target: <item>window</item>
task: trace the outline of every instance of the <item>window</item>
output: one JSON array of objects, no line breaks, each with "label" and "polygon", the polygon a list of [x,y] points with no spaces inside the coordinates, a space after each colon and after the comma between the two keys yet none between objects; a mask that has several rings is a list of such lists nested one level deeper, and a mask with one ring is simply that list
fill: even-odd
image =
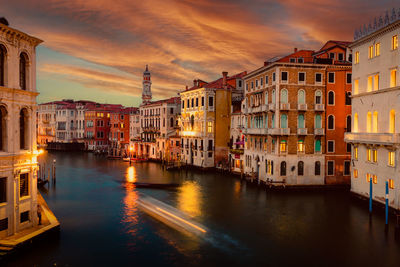
[{"label": "window", "polygon": [[315,104],[322,104],[322,92],[319,90],[318,89],[315,93]]},{"label": "window", "polygon": [[299,114],[298,117],[298,128],[305,128],[305,123],[304,116],[303,114]]},{"label": "window", "polygon": [[288,103],[288,91],[286,89],[282,89],[281,92],[281,103]]},{"label": "window", "polygon": [[298,164],[298,174],[299,176],[303,176],[304,174],[304,163],[303,161],[299,161]]},{"label": "window", "polygon": [[353,94],[358,94],[359,92],[359,80],[357,79],[355,80],[354,81],[354,87],[352,88],[354,88],[353,92],[355,93]]},{"label": "window", "polygon": [[348,115],[346,118],[346,127],[345,131],[347,132],[351,132],[351,115]]},{"label": "window", "polygon": [[297,148],[299,153],[304,153],[305,151],[305,147],[304,140],[298,140],[298,148]]},{"label": "window", "polygon": [[0,44],[0,86],[5,86],[5,77],[6,55],[6,50],[4,46]]},{"label": "window", "polygon": [[314,173],[317,177],[318,176],[321,174],[321,165],[320,161],[316,161],[315,164],[315,168]]},{"label": "window", "polygon": [[394,189],[395,188],[394,184],[394,180],[393,179],[389,179],[388,182],[389,187],[390,189]]},{"label": "window", "polygon": [[280,152],[286,152],[287,150],[287,144],[286,140],[281,140],[280,145]]},{"label": "window", "polygon": [[352,73],[346,73],[346,82],[347,84],[351,84],[352,82]]},{"label": "window", "polygon": [[301,89],[301,90],[298,91],[298,104],[305,104],[305,91]]},{"label": "window", "polygon": [[29,211],[25,211],[25,212],[20,213],[20,223],[22,223],[28,221],[29,221]]},{"label": "window", "polygon": [[328,151],[326,152],[333,153],[334,153],[335,150],[334,145],[335,147],[335,142],[331,140],[330,140],[328,141],[327,142],[328,147],[327,149]]},{"label": "window", "polygon": [[3,218],[5,219],[1,219],[0,222],[0,231],[3,231],[8,229],[8,218]]},{"label": "window", "polygon": [[299,72],[298,75],[298,82],[300,83],[304,83],[305,81],[305,73],[303,72]]},{"label": "window", "polygon": [[267,76],[265,76],[265,84],[268,85],[269,83],[269,77]]},{"label": "window", "polygon": [[367,131],[369,134],[372,130],[372,114],[373,113],[369,112],[367,114]]},{"label": "window", "polygon": [[327,175],[331,175],[330,176],[334,175],[335,162],[333,161],[328,161],[327,164]]},{"label": "window", "polygon": [[353,171],[353,176],[354,178],[358,178],[358,171],[359,170],[355,169]]},{"label": "window", "polygon": [[251,85],[251,89],[255,88],[254,87],[254,82],[252,80]]},{"label": "window", "polygon": [[274,105],[276,100],[275,97],[275,89],[272,90],[272,94],[271,98],[272,97],[271,101]]},{"label": "window", "polygon": [[321,152],[321,140],[319,139],[318,138],[315,142],[315,152]]},{"label": "window", "polygon": [[372,150],[373,149],[369,148],[367,150],[367,161],[370,162],[372,161]]},{"label": "window", "polygon": [[6,126],[7,118],[7,111],[5,107],[4,106],[0,106],[0,151],[5,151],[7,143],[7,139],[6,141],[7,135],[7,130]]},{"label": "window", "polygon": [[372,180],[374,184],[377,184],[377,175],[372,175]]},{"label": "window", "polygon": [[368,92],[372,91],[373,81],[373,76],[369,76],[368,78],[367,87],[367,92]]},{"label": "window", "polygon": [[260,84],[262,87],[263,83],[263,77],[261,77],[260,80]]},{"label": "window", "polygon": [[390,112],[389,130],[389,133],[395,133],[396,129],[395,128],[396,119],[395,118],[395,110],[392,109]]},{"label": "window", "polygon": [[392,36],[391,47],[392,50],[394,50],[398,48],[398,37],[399,36],[396,35]]},{"label": "window", "polygon": [[24,107],[20,112],[20,120],[19,124],[20,132],[19,130],[20,138],[20,149],[23,150],[28,149],[28,130],[29,132],[28,123],[28,112]]},{"label": "window", "polygon": [[335,53],[329,53],[329,58],[331,59],[335,59]]},{"label": "window", "polygon": [[335,83],[335,73],[333,72],[329,72],[328,75],[328,83]]},{"label": "window", "polygon": [[380,43],[376,43],[375,46],[375,56],[379,56],[380,54]]},{"label": "window", "polygon": [[25,174],[20,174],[20,182],[19,186],[20,192],[20,197],[24,197],[29,195],[29,174],[27,173],[23,173]]},{"label": "window", "polygon": [[335,95],[333,91],[329,91],[328,94],[328,105],[334,105],[335,103]]},{"label": "window", "polygon": [[373,133],[377,133],[378,131],[378,113],[376,110],[373,114],[373,130],[372,128]]},{"label": "window", "polygon": [[352,145],[349,143],[347,143],[346,146],[346,151],[347,153],[351,153],[351,149]]},{"label": "window", "polygon": [[368,54],[368,58],[371,59],[372,59],[374,55],[373,52],[373,46],[369,46],[368,52],[369,50]]},{"label": "window", "polygon": [[374,91],[378,90],[379,88],[379,74],[375,74],[377,75],[374,75]]},{"label": "window", "polygon": [[322,128],[322,124],[321,115],[317,114],[316,116],[315,114],[315,128],[319,129]]},{"label": "window", "polygon": [[350,174],[350,161],[344,161],[344,175],[349,176]]},{"label": "window", "polygon": [[396,69],[392,69],[390,72],[390,87],[396,87],[397,83],[397,71]]},{"label": "window", "polygon": [[1,177],[0,180],[0,203],[8,202],[7,201],[7,177]]},{"label": "window", "polygon": [[19,72],[20,84],[20,89],[25,90],[27,89],[27,66],[28,58],[26,54],[25,53],[21,53],[20,56]]},{"label": "window", "polygon": [[328,118],[328,130],[334,130],[334,117],[333,115],[329,115]]},{"label": "window", "polygon": [[345,95],[345,105],[351,105],[351,92],[346,92]]},{"label": "window", "polygon": [[297,59],[298,63],[303,63],[304,61],[304,59],[300,57]]},{"label": "window", "polygon": [[288,80],[288,72],[283,71],[282,73],[281,71],[281,78],[282,82],[287,82]]},{"label": "window", "polygon": [[395,151],[389,151],[388,154],[388,165],[392,167],[396,166],[395,165]]},{"label": "window", "polygon": [[275,82],[276,80],[276,73],[274,73],[276,72],[272,73],[272,82]]},{"label": "window", "polygon": [[287,122],[287,116],[286,114],[282,114],[281,117],[281,128],[286,128],[288,127]]},{"label": "window", "polygon": [[290,63],[296,63],[296,58],[291,58],[289,59]]},{"label": "window", "polygon": [[316,73],[315,76],[315,82],[318,83],[322,83],[322,74],[320,73]]},{"label": "window", "polygon": [[204,97],[205,96],[201,97],[201,105],[203,108],[204,104]]},{"label": "window", "polygon": [[280,175],[282,176],[286,176],[286,162],[284,161],[281,162],[280,171]]},{"label": "window", "polygon": [[182,109],[186,108],[185,107],[185,103],[183,99],[182,101]]},{"label": "window", "polygon": [[353,156],[354,160],[358,160],[358,147],[354,146],[356,147],[353,147]]},{"label": "window", "polygon": [[356,65],[357,64],[359,63],[359,51],[356,51],[355,54],[355,61],[354,59]]},{"label": "window", "polygon": [[213,124],[210,120],[208,123],[207,121],[207,131],[208,133],[212,133],[213,131]]},{"label": "window", "polygon": [[256,78],[255,83],[256,87],[258,87],[258,80]]},{"label": "window", "polygon": [[[195,106],[198,107],[198,103],[199,105],[198,100],[200,99],[196,98],[195,102]],[[173,108],[171,113],[172,115],[173,113]]]},{"label": "window", "polygon": [[209,96],[209,104],[208,102],[209,107],[213,107],[214,105],[213,97],[211,96]]},{"label": "window", "polygon": [[194,99],[192,97],[191,102],[191,106],[193,109],[194,105]]}]

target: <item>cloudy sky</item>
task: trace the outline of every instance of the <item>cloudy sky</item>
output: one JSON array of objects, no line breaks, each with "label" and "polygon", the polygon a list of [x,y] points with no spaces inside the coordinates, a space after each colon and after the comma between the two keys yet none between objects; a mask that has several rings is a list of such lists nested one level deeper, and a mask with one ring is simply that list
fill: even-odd
[{"label": "cloudy sky", "polygon": [[140,104],[142,74],[147,63],[152,74],[153,98],[159,99],[174,95],[197,78],[208,81],[218,78],[225,69],[231,74],[245,70],[249,71],[261,66],[266,59],[291,52],[295,46],[300,49],[319,49],[326,40],[339,40],[352,41],[355,28],[394,7],[400,8],[400,2],[396,0],[329,0],[127,0],[67,0],[63,1],[47,0],[0,0],[0,16],[6,17],[12,27],[44,40],[37,50],[38,58],[37,62],[38,90],[41,94],[38,98],[38,103],[64,98],[85,99],[108,103],[120,103],[129,107]]}]

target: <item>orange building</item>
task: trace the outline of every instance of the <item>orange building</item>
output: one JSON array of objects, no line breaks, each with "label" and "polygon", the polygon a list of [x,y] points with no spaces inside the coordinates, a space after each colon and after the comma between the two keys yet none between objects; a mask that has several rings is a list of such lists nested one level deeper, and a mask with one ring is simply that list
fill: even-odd
[{"label": "orange building", "polygon": [[130,108],[125,108],[123,109],[114,110],[110,112],[110,133],[109,137],[110,145],[110,149],[115,152],[111,154],[118,156],[123,156],[127,153],[129,144],[129,122]]}]

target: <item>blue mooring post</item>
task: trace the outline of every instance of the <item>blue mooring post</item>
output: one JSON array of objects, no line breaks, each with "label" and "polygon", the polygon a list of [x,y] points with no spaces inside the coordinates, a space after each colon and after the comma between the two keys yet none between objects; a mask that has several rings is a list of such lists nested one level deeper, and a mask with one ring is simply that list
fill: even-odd
[{"label": "blue mooring post", "polygon": [[389,196],[389,188],[388,181],[386,181],[385,184],[386,188],[385,201],[385,222],[387,226],[388,224],[388,214],[389,206],[388,208]]},{"label": "blue mooring post", "polygon": [[369,198],[370,196],[369,201],[369,212],[372,213],[372,196],[373,190],[372,186],[373,188],[372,181],[372,177],[370,177],[370,194]]}]

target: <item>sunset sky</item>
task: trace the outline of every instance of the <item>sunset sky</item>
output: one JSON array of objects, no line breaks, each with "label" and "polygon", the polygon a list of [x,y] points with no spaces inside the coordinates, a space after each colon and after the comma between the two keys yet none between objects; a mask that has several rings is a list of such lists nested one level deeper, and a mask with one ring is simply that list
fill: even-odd
[{"label": "sunset sky", "polygon": [[0,16],[6,17],[12,27],[44,40],[37,50],[37,87],[40,94],[38,103],[64,98],[92,100],[107,103],[120,103],[127,106],[139,105],[142,86],[142,74],[147,63],[152,74],[152,85],[153,98],[159,99],[173,96],[196,78],[208,81],[218,78],[225,69],[231,74],[245,70],[250,71],[262,65],[265,60],[274,56],[290,53],[294,47],[301,49],[317,49],[328,40],[352,41],[355,28],[370,21],[376,16],[382,15],[387,9],[400,8],[400,1],[388,0],[375,1],[359,0],[346,1],[342,0],[280,0],[183,0],[179,1],[161,0],[71,0],[63,1],[43,0],[31,1],[9,0],[0,0]]}]

